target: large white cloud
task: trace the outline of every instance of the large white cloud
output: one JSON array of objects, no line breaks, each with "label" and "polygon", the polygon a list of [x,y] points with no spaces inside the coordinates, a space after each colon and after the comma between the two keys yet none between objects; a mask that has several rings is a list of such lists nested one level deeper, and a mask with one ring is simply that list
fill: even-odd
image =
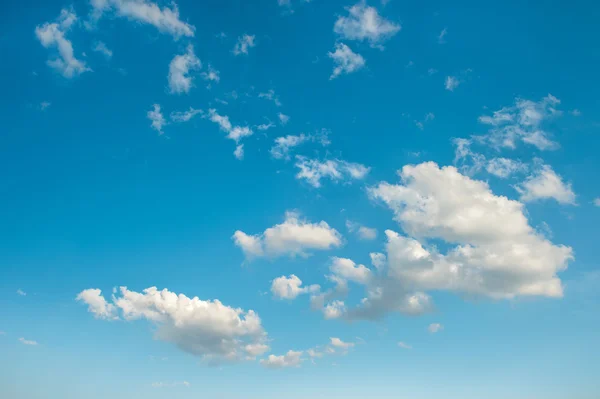
[{"label": "large white cloud", "polygon": [[274,226],[267,229],[261,234],[249,235],[240,230],[236,231],[232,237],[236,245],[242,249],[247,258],[262,257],[277,257],[286,255],[293,256],[308,256],[311,250],[327,250],[342,245],[342,236],[337,230],[331,227],[324,221],[317,223],[311,223],[301,218],[297,212],[287,212],[283,223]]},{"label": "large white cloud", "polygon": [[127,18],[136,22],[148,24],[157,28],[160,32],[169,34],[178,40],[181,36],[194,37],[195,27],[181,20],[179,15],[179,11],[176,3],[171,1],[171,8],[167,7],[162,8],[157,4],[151,1],[145,0],[91,0],[92,10],[92,20],[98,20],[106,11],[114,11],[118,16]]},{"label": "large white cloud", "polygon": [[347,8],[348,16],[340,16],[336,21],[334,25],[334,32],[344,39],[349,40],[368,41],[372,47],[381,47],[381,43],[389,39],[399,32],[402,27],[398,24],[394,23],[380,16],[377,10],[373,7],[367,6],[365,0],[359,2],[351,7]]},{"label": "large white cloud", "polygon": [[111,316],[119,310],[125,320],[146,319],[156,327],[156,338],[172,343],[182,350],[211,362],[236,361],[261,355],[269,349],[266,343],[267,335],[262,326],[259,316],[252,310],[247,311],[222,304],[219,300],[201,300],[197,297],[190,298],[182,294],[177,294],[166,289],[159,290],[155,287],[147,288],[140,293],[120,287],[120,296],[113,297],[113,304],[108,305],[97,289],[84,290],[76,298],[88,304],[90,311],[105,318],[107,314]]},{"label": "large white cloud", "polygon": [[66,9],[62,9],[61,13],[56,22],[51,23],[47,22],[35,28],[36,35],[41,44],[46,48],[56,48],[59,57],[47,60],[48,66],[59,71],[65,78],[71,78],[79,75],[84,72],[92,70],[83,62],[75,57],[72,42],[66,38],[66,34],[77,20],[77,17],[73,10]]},{"label": "large white cloud", "polygon": [[177,55],[171,61],[169,66],[168,81],[171,94],[172,93],[188,93],[193,86],[193,77],[188,74],[192,71],[200,69],[202,65],[200,59],[196,56],[192,45],[188,45],[186,53]]}]

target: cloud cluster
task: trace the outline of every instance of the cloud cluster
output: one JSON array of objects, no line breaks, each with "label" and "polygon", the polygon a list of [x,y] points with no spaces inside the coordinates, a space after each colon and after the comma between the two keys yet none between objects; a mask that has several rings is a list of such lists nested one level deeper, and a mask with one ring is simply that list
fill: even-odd
[{"label": "cloud cluster", "polygon": [[303,220],[297,212],[287,212],[283,223],[274,226],[267,229],[261,234],[249,235],[239,230],[235,232],[232,238],[237,246],[241,248],[245,255],[249,259],[260,257],[298,256],[309,256],[311,250],[328,250],[342,245],[342,237],[340,233],[325,222],[313,223]]},{"label": "cloud cluster", "polygon": [[236,148],[233,155],[238,159],[243,159],[244,153],[244,148],[240,141],[244,138],[252,135],[253,133],[252,129],[247,126],[234,126],[231,122],[228,116],[224,116],[217,113],[216,109],[209,109],[206,117],[213,122],[218,124],[221,130],[227,133],[227,138],[236,142]]},{"label": "cloud cluster", "polygon": [[85,62],[75,58],[72,42],[66,38],[66,34],[77,20],[77,16],[72,9],[62,9],[57,21],[51,23],[47,22],[42,25],[35,28],[36,36],[44,48],[53,48],[57,49],[58,57],[47,60],[47,65],[61,73],[66,78],[72,78],[92,69],[86,66]]},{"label": "cloud cluster", "polygon": [[377,10],[373,7],[367,6],[365,0],[347,8],[348,16],[339,16],[334,25],[334,32],[344,39],[349,40],[368,41],[372,47],[377,47],[382,48],[381,44],[389,39],[399,32],[402,27],[398,24],[394,23],[380,16]]},{"label": "cloud cluster", "polygon": [[336,159],[321,161],[297,155],[295,165],[300,171],[296,174],[296,178],[305,180],[311,185],[316,188],[321,187],[321,180],[325,178],[329,179],[335,182],[357,180],[363,180],[369,172],[370,168],[358,163],[353,163],[342,160]]},{"label": "cloud cluster", "polygon": [[281,159],[290,160],[290,151],[294,148],[308,142],[318,142],[323,146],[327,146],[331,143],[328,138],[328,132],[325,128],[313,134],[290,135],[278,137],[274,139],[274,144],[270,150],[271,156],[276,159]]},{"label": "cloud cluster", "polygon": [[245,311],[239,308],[234,308],[224,305],[218,300],[201,300],[197,297],[190,298],[182,294],[177,294],[166,289],[160,290],[153,286],[140,292],[130,291],[125,287],[120,287],[120,296],[113,296],[112,304],[107,303],[99,289],[86,289],[77,296],[77,300],[87,304],[89,311],[99,318],[106,319],[113,319],[117,317],[117,310],[121,313],[123,319],[127,321],[142,319],[149,321],[156,329],[156,337],[161,340],[172,343],[180,349],[210,362],[238,361],[261,355],[269,349],[266,343],[267,335],[262,326],[259,316],[252,310]]},{"label": "cloud cluster", "polygon": [[234,47],[233,51],[232,51],[234,55],[248,54],[248,49],[256,46],[255,39],[254,35],[243,34],[245,35],[240,36]]}]

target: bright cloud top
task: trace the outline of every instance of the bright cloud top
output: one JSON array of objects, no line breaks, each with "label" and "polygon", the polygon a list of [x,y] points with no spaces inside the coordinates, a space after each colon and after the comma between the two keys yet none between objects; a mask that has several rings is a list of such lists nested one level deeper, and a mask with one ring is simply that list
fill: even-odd
[{"label": "bright cloud top", "polygon": [[576,205],[576,196],[573,191],[570,183],[565,183],[560,176],[556,174],[550,166],[541,164],[523,183],[515,187],[521,196],[520,200],[526,202],[547,199],[554,199],[561,204],[565,204]]},{"label": "bright cloud top", "polygon": [[295,212],[287,212],[283,223],[276,225],[265,230],[262,234],[254,235],[249,235],[239,230],[235,232],[232,238],[237,246],[241,248],[247,258],[251,259],[257,257],[302,256],[309,256],[311,250],[328,250],[342,245],[342,236],[338,231],[331,227],[324,221],[317,223],[311,223],[300,218],[299,214]]},{"label": "bright cloud top", "polygon": [[185,54],[176,55],[169,64],[168,80],[170,92],[175,94],[188,93],[193,86],[193,77],[188,74],[192,71],[200,69],[202,65],[200,59],[196,56],[192,45],[189,45]]},{"label": "bright cloud top", "polygon": [[343,74],[349,74],[357,71],[361,69],[365,66],[366,62],[364,58],[361,55],[354,52],[344,43],[338,43],[335,47],[334,51],[328,53],[328,57],[332,59],[334,64],[334,68],[329,80],[332,80]]},{"label": "bright cloud top", "polygon": [[289,277],[283,276],[277,278],[272,281],[271,291],[274,296],[281,299],[293,299],[302,294],[318,292],[320,289],[319,285],[302,286],[302,281],[297,276],[292,274]]},{"label": "bright cloud top", "polygon": [[381,47],[381,43],[386,41],[400,31],[401,26],[385,19],[380,16],[376,8],[365,5],[365,1],[361,1],[351,7],[347,8],[348,16],[339,16],[334,25],[334,32],[344,39],[349,40],[368,41],[372,47]]},{"label": "bright cloud top", "polygon": [[102,297],[99,289],[83,290],[76,299],[87,304],[90,312],[103,319],[115,318],[118,309],[124,320],[146,319],[156,327],[156,337],[161,340],[172,343],[185,352],[198,356],[210,362],[237,361],[260,355],[268,350],[266,343],[267,335],[262,326],[259,316],[252,310],[245,311],[241,309],[227,306],[216,300],[201,301],[198,297],[190,298],[182,294],[177,294],[165,289],[160,291],[155,287],[147,288],[140,293],[120,287],[120,296],[114,298],[111,305]]}]

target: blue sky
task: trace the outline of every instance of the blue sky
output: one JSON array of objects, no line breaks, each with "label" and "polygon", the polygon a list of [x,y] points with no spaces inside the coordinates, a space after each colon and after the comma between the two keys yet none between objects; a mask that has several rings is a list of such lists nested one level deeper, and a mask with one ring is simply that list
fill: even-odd
[{"label": "blue sky", "polygon": [[472,2],[411,4],[395,0],[362,2],[310,0],[207,1],[96,0],[71,3],[51,0],[34,4],[6,3],[0,21],[2,138],[0,165],[5,172],[0,190],[0,396],[10,398],[129,398],[134,397],[295,398],[596,398],[598,394],[600,271],[595,250],[600,222],[598,80],[598,6],[578,3]]}]

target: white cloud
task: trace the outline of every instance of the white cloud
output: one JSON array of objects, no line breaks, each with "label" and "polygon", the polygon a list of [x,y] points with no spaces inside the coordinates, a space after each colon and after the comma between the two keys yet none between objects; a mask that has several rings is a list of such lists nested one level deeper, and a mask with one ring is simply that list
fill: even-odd
[{"label": "white cloud", "polygon": [[526,180],[514,188],[520,193],[520,200],[526,202],[530,202],[543,199],[548,199],[552,198],[561,204],[565,204],[576,205],[576,196],[572,190],[571,184],[563,182],[562,178],[554,172],[550,166],[541,164],[537,168]]},{"label": "white cloud", "polygon": [[272,281],[271,291],[275,297],[282,299],[293,299],[302,294],[319,292],[320,288],[319,285],[302,286],[302,281],[297,276],[292,274],[289,277],[283,276],[277,278]]},{"label": "white cloud", "polygon": [[336,337],[331,337],[330,340],[330,345],[336,349],[340,349],[345,351],[355,346],[355,344],[350,342],[345,342],[340,339]]},{"label": "white cloud", "polygon": [[153,104],[153,109],[147,112],[147,116],[151,121],[151,127],[157,131],[158,131],[162,136],[163,132],[162,128],[166,125],[166,121],[161,111],[161,106],[158,104]]},{"label": "white cloud", "polygon": [[265,131],[276,126],[275,124],[269,121],[269,123],[261,124],[256,126],[257,129],[261,131]]},{"label": "white cloud", "polygon": [[254,35],[243,34],[245,35],[240,36],[234,47],[233,51],[233,55],[248,54],[248,49],[256,46],[255,39]]},{"label": "white cloud", "polygon": [[332,59],[334,64],[334,68],[329,80],[334,79],[343,74],[347,74],[355,72],[359,70],[365,66],[365,59],[360,54],[354,53],[345,43],[337,43],[334,51],[328,53],[328,57]]},{"label": "white cloud", "polygon": [[[155,287],[148,288],[139,293],[120,286],[120,297],[113,296],[113,306],[121,311],[124,320],[146,319],[156,327],[156,338],[173,344],[183,351],[198,356],[210,362],[237,361],[262,354],[269,348],[265,344],[267,335],[262,326],[259,316],[252,310],[245,311],[239,308],[234,308],[224,305],[218,300],[201,301],[198,297],[190,298],[182,294],[177,294],[166,289],[160,291]],[[106,303],[99,290],[84,290],[77,298],[86,301],[86,297],[91,297],[95,304],[100,302],[100,297]]]},{"label": "white cloud", "polygon": [[353,233],[356,232],[358,236],[362,240],[372,240],[376,239],[377,235],[377,229],[364,226],[358,223],[347,220],[346,225],[348,231]]},{"label": "white cloud", "polygon": [[220,82],[220,72],[212,67],[213,66],[209,64],[207,68],[207,71],[201,73],[202,78],[207,81],[212,82],[216,82],[216,83]]},{"label": "white cloud", "polygon": [[113,304],[108,303],[102,295],[100,289],[85,289],[77,295],[76,300],[86,303],[88,306],[88,311],[94,315],[94,317],[99,319],[114,320],[118,319],[117,310]]},{"label": "white cloud", "polygon": [[600,197],[596,198],[595,198],[593,202],[595,206],[600,207]]},{"label": "white cloud", "polygon": [[385,254],[381,253],[372,253],[368,254],[370,255],[371,262],[374,267],[379,270],[383,269],[387,263],[387,259]]},{"label": "white cloud", "polygon": [[486,115],[479,117],[479,122],[491,126],[487,135],[475,137],[481,142],[486,143],[497,149],[504,148],[508,148],[512,149],[516,148],[516,142],[520,140],[535,147],[540,150],[552,150],[559,147],[558,143],[551,140],[548,133],[543,128],[543,123],[562,114],[556,107],[560,104],[560,100],[550,94],[538,102],[516,98],[514,106],[509,107],[505,107],[493,113],[492,116]]},{"label": "white cloud", "polygon": [[106,11],[113,10],[118,16],[127,18],[133,21],[148,24],[153,26],[163,33],[170,34],[176,40],[182,36],[193,37],[194,35],[195,27],[181,20],[179,15],[179,11],[174,1],[171,8],[167,7],[160,8],[157,4],[147,0],[91,0],[91,4],[93,8],[91,15],[93,20],[97,21]]},{"label": "white cloud", "polygon": [[113,54],[112,50],[109,49],[104,42],[100,41],[97,41],[94,46],[93,51],[98,52],[102,54],[108,59],[112,58]]},{"label": "white cloud", "polygon": [[27,293],[20,289],[19,289],[15,292],[19,295],[22,296],[26,296],[27,294]]},{"label": "white cloud", "polygon": [[487,172],[501,178],[507,178],[516,173],[523,172],[527,171],[528,166],[522,162],[518,160],[514,160],[506,158],[493,158],[487,162],[486,167]]},{"label": "white cloud", "polygon": [[[382,183],[368,190],[372,198],[381,200],[388,205],[405,232],[414,238],[405,237],[390,230],[386,231],[388,242],[386,246],[389,274],[401,284],[417,290],[448,290],[500,299],[521,296],[537,296],[560,297],[563,293],[561,282],[556,274],[566,269],[568,263],[573,257],[571,247],[553,244],[539,234],[529,225],[521,203],[504,197],[494,195],[485,182],[474,180],[461,174],[452,166],[440,168],[435,163],[429,162],[414,166],[406,166],[399,172],[403,184]],[[433,246],[426,249],[417,239],[437,238],[458,245],[443,255]]]},{"label": "white cloud", "polygon": [[330,144],[328,137],[328,131],[324,129],[313,134],[290,135],[278,137],[274,140],[275,143],[270,150],[271,155],[276,159],[281,159],[290,160],[290,150],[306,142],[319,142],[322,146],[326,146]]},{"label": "white cloud", "polygon": [[333,274],[345,280],[365,285],[369,284],[372,278],[372,273],[370,269],[361,264],[357,265],[353,260],[345,258],[332,257],[331,261],[330,270]]},{"label": "white cloud", "polygon": [[39,343],[33,340],[28,340],[22,337],[18,339],[18,341],[25,345],[32,346],[37,346],[38,344]]},{"label": "white cloud", "polygon": [[175,122],[186,122],[190,120],[197,115],[202,115],[204,114],[203,110],[199,109],[195,109],[191,107],[186,111],[182,111],[184,112],[178,111],[172,112],[170,115],[171,120]]},{"label": "white cloud", "polygon": [[348,16],[340,16],[336,21],[334,25],[334,32],[346,40],[351,40],[368,41],[372,47],[377,47],[382,48],[381,43],[386,41],[400,31],[401,26],[386,19],[381,17],[375,8],[367,6],[364,0],[348,8]]},{"label": "white cloud", "polygon": [[570,114],[577,117],[582,115],[580,114],[582,114],[580,110],[576,109],[574,109],[570,111]]},{"label": "white cloud", "polygon": [[433,323],[428,326],[428,331],[431,333],[435,333],[439,332],[443,330],[443,325],[442,325],[439,323]]},{"label": "white cloud", "polygon": [[322,179],[327,178],[335,182],[341,181],[358,180],[364,179],[369,172],[370,168],[358,163],[352,163],[337,159],[321,161],[314,159],[310,159],[303,156],[296,156],[296,162],[295,166],[300,170],[296,175],[296,179],[304,179],[311,185],[316,188],[320,188]]},{"label": "white cloud", "polygon": [[412,346],[403,342],[398,342],[398,346],[401,348],[406,349],[412,349]]},{"label": "white cloud", "polygon": [[290,350],[284,355],[277,356],[275,355],[269,355],[268,358],[260,360],[260,364],[267,368],[276,369],[286,368],[291,367],[299,367],[302,361],[302,357],[303,352]]},{"label": "white cloud", "polygon": [[189,76],[190,71],[201,69],[201,62],[196,56],[192,45],[188,45],[186,54],[177,55],[171,60],[169,67],[168,80],[170,92],[178,94],[184,93],[188,93],[193,86],[193,77]]},{"label": "white cloud", "polygon": [[61,13],[56,22],[50,23],[47,22],[40,26],[36,26],[35,31],[37,37],[44,48],[56,48],[58,53],[58,57],[47,60],[47,65],[61,73],[66,78],[71,78],[77,76],[86,71],[92,71],[86,66],[85,62],[80,60],[75,57],[72,43],[66,38],[66,34],[77,20],[77,17],[72,9],[62,9]]},{"label": "white cloud", "polygon": [[287,212],[283,223],[266,229],[262,234],[254,235],[249,235],[239,230],[235,232],[232,238],[237,246],[243,250],[247,258],[260,257],[277,257],[286,255],[293,256],[308,256],[310,250],[328,250],[342,245],[342,236],[338,231],[331,227],[324,221],[317,223],[311,223],[300,218],[299,214],[295,212]]},{"label": "white cloud", "polygon": [[245,126],[234,126],[230,121],[228,116],[223,116],[218,114],[215,109],[209,109],[208,114],[209,119],[213,122],[217,123],[224,132],[228,133],[227,138],[234,140],[237,144],[243,138],[252,135],[253,131],[249,127]]},{"label": "white cloud", "polygon": [[336,319],[342,317],[346,312],[346,307],[344,302],[340,300],[335,300],[323,307],[323,312],[325,319]]},{"label": "white cloud", "polygon": [[234,151],[234,155],[236,159],[241,160],[244,158],[244,145],[242,144],[238,144],[235,149]]},{"label": "white cloud", "polygon": [[439,44],[443,44],[446,43],[445,38],[447,34],[447,30],[445,27],[440,33],[438,36],[438,42]]},{"label": "white cloud", "polygon": [[281,124],[282,125],[286,125],[288,122],[290,118],[289,116],[284,114],[280,112],[279,114],[278,112],[278,117]]},{"label": "white cloud", "polygon": [[460,82],[456,77],[452,76],[447,76],[445,82],[445,89],[451,91],[453,91],[459,86]]},{"label": "white cloud", "polygon": [[279,107],[283,105],[280,101],[278,97],[273,89],[271,89],[266,92],[262,92],[257,95],[259,96],[257,97],[266,99],[270,101],[273,101],[275,105]]}]

